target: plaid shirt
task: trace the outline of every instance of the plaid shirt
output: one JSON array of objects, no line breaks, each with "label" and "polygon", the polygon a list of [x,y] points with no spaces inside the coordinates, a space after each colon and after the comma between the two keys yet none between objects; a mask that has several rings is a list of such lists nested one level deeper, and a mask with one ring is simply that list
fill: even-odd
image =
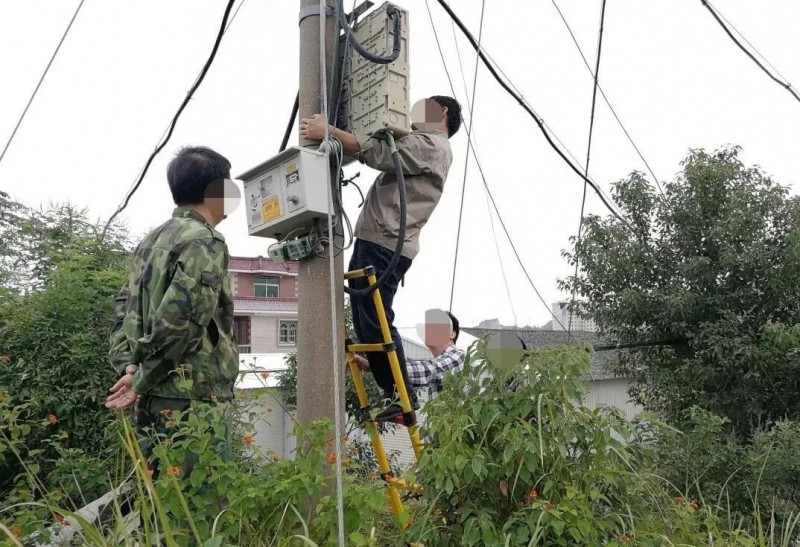
[{"label": "plaid shirt", "polygon": [[428,387],[431,400],[436,397],[443,391],[444,376],[452,370],[459,374],[463,368],[466,353],[463,350],[454,346],[450,346],[439,356],[431,359],[407,360],[407,369],[409,381],[414,388]]}]

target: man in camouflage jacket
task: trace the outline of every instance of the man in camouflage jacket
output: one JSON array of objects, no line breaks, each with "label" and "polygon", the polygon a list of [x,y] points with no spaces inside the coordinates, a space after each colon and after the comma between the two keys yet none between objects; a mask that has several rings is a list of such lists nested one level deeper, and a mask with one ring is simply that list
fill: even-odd
[{"label": "man in camouflage jacket", "polygon": [[233,398],[233,387],[238,371],[238,352],[233,333],[233,300],[228,273],[229,254],[224,237],[215,228],[225,217],[225,186],[230,184],[230,162],[209,148],[183,148],[168,165],[168,181],[176,207],[170,219],[147,235],[134,252],[127,282],[116,298],[116,320],[111,333],[109,361],[122,377],[111,389],[112,393],[106,403],[107,408],[120,409],[134,404],[133,418],[140,432],[151,427],[162,432],[166,414],[173,411],[185,411],[197,404],[221,404]]}]

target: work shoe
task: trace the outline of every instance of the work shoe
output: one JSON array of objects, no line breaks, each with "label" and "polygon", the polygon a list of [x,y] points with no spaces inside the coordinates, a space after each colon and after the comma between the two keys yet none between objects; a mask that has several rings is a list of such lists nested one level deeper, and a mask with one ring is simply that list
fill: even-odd
[{"label": "work shoe", "polygon": [[[395,421],[397,418],[402,417],[403,411],[401,405],[396,403],[393,403],[377,414],[374,420],[377,422],[388,422]],[[415,411],[419,409],[419,403],[415,401],[413,402],[412,407]]]}]

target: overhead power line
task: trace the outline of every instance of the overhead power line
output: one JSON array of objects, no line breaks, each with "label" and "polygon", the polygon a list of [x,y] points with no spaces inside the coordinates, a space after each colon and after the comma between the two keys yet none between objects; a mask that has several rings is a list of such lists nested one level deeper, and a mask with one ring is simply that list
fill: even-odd
[{"label": "overhead power line", "polygon": [[[210,55],[196,80],[189,90],[185,98],[173,118],[164,136],[148,158],[137,179],[133,186],[127,194],[122,203],[110,217],[104,229],[103,236],[113,221],[127,206],[130,200],[140,186],[150,166],[157,155],[166,145],[169,141],[173,133],[178,120],[194,94],[203,81],[215,58],[223,36],[229,27],[228,22],[228,18],[235,0],[228,0],[219,30],[217,35]],[[239,6],[239,10],[244,1],[242,0]]]},{"label": "overhead power line", "polygon": [[[665,195],[658,179],[650,165],[635,142],[608,99],[602,87],[598,82],[597,88],[606,104],[623,132],[652,177],[660,193]],[[590,75],[595,79],[595,73],[591,67],[573,31],[556,0],[551,0],[553,5],[557,11],[580,55]]]},{"label": "overhead power line", "polygon": [[[464,168],[460,206],[458,220],[457,234],[453,267],[449,309],[452,310],[453,305],[456,271],[459,253],[462,222],[464,209],[466,185],[469,162],[469,154],[466,154]],[[476,92],[478,70],[479,66],[479,57],[476,55],[472,94],[471,101],[468,93],[466,99],[466,103],[469,107],[469,123],[467,129],[467,135],[471,140],[474,119],[473,115]],[[482,1],[481,13],[478,37],[478,43],[481,43],[485,10],[486,0]],[[460,64],[462,76],[462,81],[464,78],[463,66]],[[459,55],[459,64],[460,62],[460,53]]]},{"label": "overhead power line", "polygon": [[[491,230],[497,257],[509,304],[515,325],[518,325],[518,321],[509,285],[496,231],[495,225],[488,194],[484,188],[487,212],[489,216]],[[473,106],[470,100],[470,95],[463,66],[455,23],[451,21],[451,26],[464,90],[465,96],[467,100],[468,112],[471,121],[473,116]],[[474,148],[476,136],[474,129],[470,123],[468,134]],[[476,64],[475,68],[476,74],[480,59],[476,56]],[[451,289],[452,293],[455,282],[455,276],[454,274]],[[473,89],[472,97],[474,102],[475,89]],[[476,161],[480,161],[477,158],[477,149],[476,152]],[[452,294],[451,296],[451,310],[452,308]]]},{"label": "overhead power line", "polygon": [[[593,85],[586,158],[585,167],[585,175],[588,176],[588,171],[590,162],[593,132],[595,117],[597,92],[599,85],[599,73],[601,57],[605,15],[607,0],[602,0],[600,22],[598,36],[596,62]],[[579,247],[581,241],[584,218],[587,189],[587,185],[585,181],[584,185],[580,211],[580,217],[577,238],[577,244]],[[568,325],[568,336],[571,337],[571,333],[573,314],[573,310],[570,310]],[[579,261],[576,257],[575,272],[575,278],[577,278],[579,266]],[[572,306],[574,309],[575,297],[576,293],[573,288],[572,299]]]},{"label": "overhead power line", "polygon": [[[557,324],[559,324],[565,331],[566,328],[552,311],[533,281],[526,268],[515,246],[508,230],[500,214],[493,196],[489,188],[484,171],[477,155],[470,135],[468,133],[468,152],[472,153],[479,171],[483,185],[490,199],[496,214],[519,265],[537,297]],[[455,88],[449,73],[433,19],[428,0],[425,0],[429,15],[435,39],[445,73],[454,97],[456,95]]]},{"label": "overhead power line", "polygon": [[[708,0],[701,0],[702,3],[733,42],[766,74],[779,85],[784,88],[800,103],[800,94],[797,93],[790,82],[777,76],[767,68],[739,41],[733,34],[728,26],[721,18],[721,13],[716,7],[712,6]],[[737,30],[737,31],[744,39],[744,36]]]},{"label": "overhead power line", "polygon": [[86,0],[81,0],[76,9],[71,19],[55,49],[24,109],[7,142],[0,156],[1,163],[14,138],[26,115],[46,76],[74,22],[83,5]]},{"label": "overhead power line", "polygon": [[548,143],[553,149],[570,168],[574,172],[594,190],[606,208],[623,224],[630,229],[630,225],[611,204],[606,198],[598,186],[585,175],[580,170],[555,143],[539,117],[521,96],[512,89],[506,81],[500,76],[484,54],[476,39],[444,0],[437,0],[467,38],[491,74],[506,92],[513,97],[534,120]]}]

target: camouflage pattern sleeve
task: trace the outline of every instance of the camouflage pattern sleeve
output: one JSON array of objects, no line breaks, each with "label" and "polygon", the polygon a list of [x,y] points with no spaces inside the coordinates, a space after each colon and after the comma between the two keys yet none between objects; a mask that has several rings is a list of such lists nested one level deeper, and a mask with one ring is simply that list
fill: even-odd
[{"label": "camouflage pattern sleeve", "polygon": [[148,334],[136,342],[134,349],[134,362],[140,365],[134,378],[133,387],[137,393],[145,393],[165,380],[173,373],[177,373],[187,353],[199,350],[204,343],[204,334],[216,310],[220,280],[224,276],[227,253],[224,241],[214,238],[188,241],[179,253],[172,271],[152,271],[152,277],[171,276],[171,280],[162,298],[149,317],[151,327]]},{"label": "camouflage pattern sleeve", "polygon": [[111,365],[119,375],[122,375],[127,365],[133,363],[133,356],[124,327],[124,321],[127,311],[127,303],[130,292],[126,282],[115,298],[115,319],[112,328],[110,338],[110,349],[108,357]]}]

